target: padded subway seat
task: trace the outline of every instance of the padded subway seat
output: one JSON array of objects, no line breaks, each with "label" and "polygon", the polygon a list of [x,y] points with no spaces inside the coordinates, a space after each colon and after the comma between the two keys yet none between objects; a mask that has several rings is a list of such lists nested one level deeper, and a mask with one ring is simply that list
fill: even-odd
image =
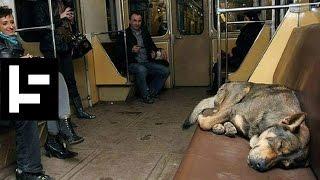
[{"label": "padded subway seat", "polygon": [[263,173],[258,172],[251,168],[247,164],[247,157],[250,149],[249,142],[245,139],[240,137],[232,138],[216,135],[210,132],[203,131],[198,127],[194,135],[187,151],[176,174],[174,179],[179,180],[192,180],[196,179],[207,180],[228,180],[232,179],[259,180],[278,180],[297,179],[297,177],[303,177],[304,180],[314,180],[315,178],[310,168],[302,168],[291,170],[286,170],[275,168]]},{"label": "padded subway seat", "polygon": [[275,168],[263,173],[257,172],[248,166],[246,160],[250,149],[248,141],[240,137],[230,138],[223,136],[219,136],[207,131],[203,131],[198,127],[175,176],[175,179],[199,179],[203,180],[208,179],[251,179],[255,180],[272,179],[305,179],[303,180],[315,179],[320,176],[320,155],[319,151],[320,143],[320,116],[319,112],[320,106],[320,78],[319,74],[320,68],[320,52],[319,48],[320,36],[320,24],[318,23],[298,28],[294,28],[286,46],[284,47],[283,52],[272,74],[272,83],[278,84],[282,84],[297,91],[297,94],[302,106],[302,110],[307,113],[307,123],[311,133],[310,148],[310,167],[286,170]]}]

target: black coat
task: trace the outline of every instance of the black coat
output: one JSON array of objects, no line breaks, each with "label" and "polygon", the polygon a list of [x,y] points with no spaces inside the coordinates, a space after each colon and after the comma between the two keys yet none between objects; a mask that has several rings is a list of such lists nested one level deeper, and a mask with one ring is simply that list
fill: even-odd
[{"label": "black coat", "polygon": [[[55,40],[57,53],[64,53],[70,51],[71,51],[71,47],[70,43],[66,42],[63,37],[60,33],[56,33],[58,28],[63,26],[64,25],[64,21],[67,21],[67,19],[60,19],[60,15],[58,9],[58,5],[57,1],[52,1],[53,14],[53,18],[55,29]],[[46,0],[41,0],[36,3],[35,10],[35,24],[38,26],[50,25],[50,19],[48,1]],[[46,53],[53,53],[53,47],[51,30],[44,30],[39,34],[41,37],[40,44],[40,48],[41,52]]]},{"label": "black coat", "polygon": [[[134,45],[137,45],[137,40],[133,33],[131,28],[130,27],[126,29],[126,33],[127,53],[129,65],[131,63],[137,63],[137,62],[135,58],[137,55],[137,53],[132,52],[132,49]],[[154,43],[148,31],[144,28],[142,28],[142,30],[141,34],[143,39],[144,47],[146,48],[148,59],[148,61],[152,61],[152,59],[151,55],[152,51],[156,52],[158,49]],[[119,37],[117,41],[118,43],[118,52],[121,52],[121,56],[120,54],[122,60],[125,60],[124,54],[125,55],[124,49],[125,51],[123,32]]]},{"label": "black coat", "polygon": [[0,58],[18,58],[24,55],[24,50],[20,42],[18,40],[17,44],[14,44],[12,43],[8,40],[1,37],[0,38]]},{"label": "black coat", "polygon": [[260,23],[249,23],[247,24],[241,28],[240,33],[236,41],[236,47],[232,49],[233,58],[239,59],[237,60],[240,61],[236,64],[239,64],[239,66],[247,54],[255,40],[261,30],[262,26],[262,24]]}]

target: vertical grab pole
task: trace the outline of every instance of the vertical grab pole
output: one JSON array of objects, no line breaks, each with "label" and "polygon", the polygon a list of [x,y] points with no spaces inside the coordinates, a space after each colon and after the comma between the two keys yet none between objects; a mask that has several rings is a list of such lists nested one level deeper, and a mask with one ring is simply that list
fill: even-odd
[{"label": "vertical grab pole", "polygon": [[219,4],[220,6],[220,0],[216,0],[217,4],[216,3],[217,10],[216,8],[217,18],[217,28],[218,32],[217,37],[218,35],[217,48],[218,51],[217,55],[218,74],[217,72],[218,79],[218,87],[222,86],[221,85],[221,31],[220,16],[221,12],[220,14],[220,9]]},{"label": "vertical grab pole", "polygon": [[[226,12],[225,15],[225,82],[227,82],[228,78],[228,12]],[[225,0],[225,6],[226,10],[228,8],[228,4],[227,0]]]},{"label": "vertical grab pole", "polygon": [[53,46],[54,55],[55,59],[57,57],[56,46],[54,31],[55,30],[54,26],[53,15],[52,4],[52,0],[48,0],[49,10],[50,17],[51,29],[52,38]]},{"label": "vertical grab pole", "polygon": [[125,55],[126,65],[126,70],[127,80],[127,84],[129,84],[130,80],[129,69],[128,65],[129,67],[127,52],[128,51],[127,48],[126,34],[124,20],[124,3],[125,2],[121,1],[121,14],[122,28],[124,29],[122,29],[124,36]]}]

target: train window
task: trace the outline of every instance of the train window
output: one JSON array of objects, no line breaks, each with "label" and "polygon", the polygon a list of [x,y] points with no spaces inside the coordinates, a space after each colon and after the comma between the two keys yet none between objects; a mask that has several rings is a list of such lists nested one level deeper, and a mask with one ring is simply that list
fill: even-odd
[{"label": "train window", "polygon": [[202,0],[177,0],[177,15],[178,29],[181,34],[188,35],[193,35],[200,34],[203,32],[204,26],[204,19],[203,4]]},{"label": "train window", "polygon": [[[263,0],[259,1],[255,0],[228,0],[227,3],[227,8],[236,8],[247,7],[260,6],[264,6],[271,5],[271,1],[267,0]],[[227,18],[228,22],[239,21],[244,21],[244,12],[231,12],[233,13],[228,13],[228,17]],[[232,24],[228,25],[228,32],[235,32],[239,31],[244,24]],[[259,16],[261,21],[262,20],[271,19],[271,11],[269,10],[270,11],[262,10]],[[214,17],[213,22],[214,29],[217,29],[217,25],[216,8],[216,3],[214,0],[213,5],[213,11]],[[222,14],[220,15],[221,27],[221,31],[224,32],[225,28],[226,14]],[[220,8],[225,8],[225,1],[221,1],[220,4]]]},{"label": "train window", "polygon": [[167,7],[166,0],[129,0],[129,7],[130,11],[137,11],[141,13],[143,17],[144,23],[143,21],[144,24],[148,29],[152,36],[161,36],[166,34],[167,32]]},{"label": "train window", "polygon": [[116,4],[115,0],[107,0],[106,2],[106,6],[107,12],[106,10],[107,15],[107,19],[108,31],[116,31],[117,29],[117,19]]}]

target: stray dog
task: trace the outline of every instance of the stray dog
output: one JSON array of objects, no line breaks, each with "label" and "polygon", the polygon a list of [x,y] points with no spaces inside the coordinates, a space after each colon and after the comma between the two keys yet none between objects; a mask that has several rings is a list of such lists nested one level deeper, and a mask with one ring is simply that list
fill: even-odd
[{"label": "stray dog", "polygon": [[290,168],[300,166],[307,166],[308,149],[308,145],[310,137],[309,131],[305,123],[306,113],[302,112],[297,98],[294,91],[283,86],[277,85],[257,84],[246,82],[233,82],[222,85],[215,96],[202,100],[194,109],[190,116],[182,125],[185,130],[198,121],[200,127],[204,130],[211,130],[216,134],[224,134],[228,136],[233,136],[238,133],[246,138],[250,139],[250,145],[251,149],[248,156],[248,164],[253,168],[259,171],[265,171],[276,165],[279,165],[285,168]]}]

